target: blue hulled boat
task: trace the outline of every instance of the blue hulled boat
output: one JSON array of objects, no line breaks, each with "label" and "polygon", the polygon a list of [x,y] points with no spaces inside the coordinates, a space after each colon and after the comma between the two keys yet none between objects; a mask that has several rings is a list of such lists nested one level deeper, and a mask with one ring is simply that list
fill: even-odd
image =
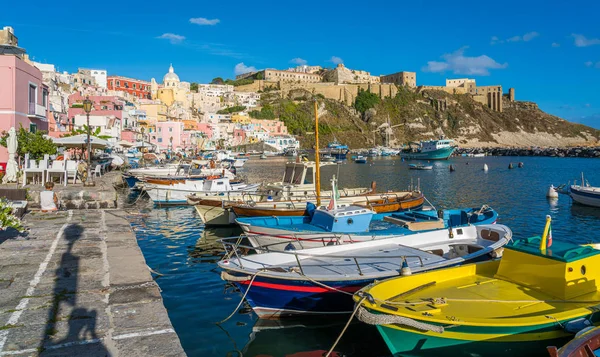
[{"label": "blue hulled boat", "polygon": [[446,160],[451,156],[455,148],[452,144],[454,140],[448,139],[442,139],[437,140],[422,141],[418,143],[412,143],[417,145],[415,146],[410,146],[402,150],[400,153],[401,158],[406,159],[435,160]]},{"label": "blue hulled boat", "polygon": [[336,160],[345,160],[348,153],[350,151],[347,145],[342,144],[336,141],[329,143],[326,148],[320,150],[320,154],[323,155],[327,155],[332,157]]},{"label": "blue hulled boat", "polygon": [[271,250],[281,251],[287,249],[299,249],[319,247],[329,244],[340,244],[353,243],[413,234],[425,231],[455,227],[495,223],[498,217],[497,212],[489,207],[441,210],[437,211],[427,211],[411,210],[403,212],[383,213],[377,214],[365,207],[349,205],[339,205],[334,210],[323,207],[315,208],[313,204],[309,203],[307,208],[308,216],[256,217],[237,218],[236,221],[247,235],[250,242],[253,246],[269,246]]},{"label": "blue hulled boat", "polygon": [[[501,225],[482,225],[438,230],[387,239],[375,240],[348,245],[331,245],[319,248],[264,253],[241,256],[236,253],[235,258],[222,260],[218,264],[223,271],[221,276],[224,280],[233,282],[240,290],[259,317],[270,318],[297,315],[332,314],[350,313],[353,309],[352,293],[375,281],[407,274],[412,274],[472,262],[488,260],[498,256],[502,247],[510,241],[512,233],[508,227]],[[267,251],[267,247],[244,247],[239,244],[240,240],[236,237],[222,241],[228,251],[240,252],[240,248]]]}]

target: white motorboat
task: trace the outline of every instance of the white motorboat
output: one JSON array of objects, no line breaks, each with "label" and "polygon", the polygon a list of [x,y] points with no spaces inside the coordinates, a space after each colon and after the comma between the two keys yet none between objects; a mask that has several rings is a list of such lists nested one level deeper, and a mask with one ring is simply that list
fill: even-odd
[{"label": "white motorboat", "polygon": [[[238,238],[221,240],[231,254],[231,258],[220,261],[219,266],[223,271],[222,278],[237,285],[259,317],[269,318],[295,315],[336,314],[353,312],[354,302],[345,293],[354,292],[374,281],[448,267],[475,261],[487,260],[501,256],[503,248],[512,238],[512,231],[504,225],[482,225],[438,230],[417,234],[345,245],[333,245],[317,248],[271,252],[269,247],[258,247],[241,246]],[[251,248],[261,254],[241,256],[239,252]]]},{"label": "white motorboat", "polygon": [[188,204],[187,196],[194,194],[197,196],[210,196],[221,195],[225,197],[231,193],[251,193],[257,190],[260,184],[231,183],[228,177],[214,179],[201,181],[187,180],[183,182],[170,185],[166,185],[148,184],[144,185],[144,189],[156,205],[175,205]]},{"label": "white motorboat", "polygon": [[569,194],[574,201],[580,204],[590,206],[596,207],[600,207],[600,187],[595,187],[591,186],[586,182],[582,173],[581,181],[581,185],[571,185]]}]

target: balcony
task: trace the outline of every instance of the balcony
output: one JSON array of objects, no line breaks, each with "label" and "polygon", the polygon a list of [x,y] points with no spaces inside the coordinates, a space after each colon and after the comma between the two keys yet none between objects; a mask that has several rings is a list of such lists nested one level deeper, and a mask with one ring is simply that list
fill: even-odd
[{"label": "balcony", "polygon": [[29,103],[29,106],[28,117],[42,120],[43,121],[47,121],[47,115],[46,117],[47,109],[47,108],[41,105],[34,103]]}]

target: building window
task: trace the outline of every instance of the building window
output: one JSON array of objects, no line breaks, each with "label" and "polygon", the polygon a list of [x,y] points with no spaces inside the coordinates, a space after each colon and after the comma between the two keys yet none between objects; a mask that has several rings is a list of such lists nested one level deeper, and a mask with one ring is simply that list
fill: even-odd
[{"label": "building window", "polygon": [[133,85],[133,89],[136,89],[136,84],[134,83]]},{"label": "building window", "polygon": [[116,86],[119,87],[120,87],[120,82],[118,79],[116,82]]},{"label": "building window", "polygon": [[169,128],[169,132],[170,132],[174,131],[172,129],[174,128],[170,127]]},{"label": "building window", "polygon": [[161,143],[162,143],[162,138],[158,138],[158,142]]},{"label": "building window", "polygon": [[37,130],[37,124],[31,123],[29,129],[31,133],[35,133]]},{"label": "building window", "polygon": [[159,133],[163,131],[162,130],[159,126],[159,128],[157,128],[157,130]]},{"label": "building window", "polygon": [[44,107],[48,107],[48,90],[44,88],[42,94],[43,92],[42,103],[42,104]]}]

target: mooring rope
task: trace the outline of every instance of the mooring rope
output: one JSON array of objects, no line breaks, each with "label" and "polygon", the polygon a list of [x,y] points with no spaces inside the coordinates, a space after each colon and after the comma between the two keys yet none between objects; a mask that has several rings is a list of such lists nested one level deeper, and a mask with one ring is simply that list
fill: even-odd
[{"label": "mooring rope", "polygon": [[[259,274],[261,272],[257,271],[251,278],[248,286],[240,301],[237,306],[228,317],[221,321],[215,324],[219,325],[229,320],[238,310],[241,306],[245,299],[255,279]],[[245,279],[239,281],[244,281],[249,280],[244,277]],[[229,276],[231,274],[225,273]],[[224,276],[222,273],[222,277]]]},{"label": "mooring rope", "polygon": [[360,308],[362,303],[366,298],[367,297],[363,297],[356,305],[356,306],[354,310],[343,329],[332,346],[329,350],[325,356],[325,357],[329,357],[339,342],[341,338],[346,331],[356,313]]},{"label": "mooring rope", "polygon": [[444,327],[421,322],[405,317],[395,315],[383,314],[373,314],[359,304],[359,306],[357,318],[363,322],[372,325],[387,325],[394,324],[411,327],[423,331],[430,331],[440,333],[444,333]]}]

